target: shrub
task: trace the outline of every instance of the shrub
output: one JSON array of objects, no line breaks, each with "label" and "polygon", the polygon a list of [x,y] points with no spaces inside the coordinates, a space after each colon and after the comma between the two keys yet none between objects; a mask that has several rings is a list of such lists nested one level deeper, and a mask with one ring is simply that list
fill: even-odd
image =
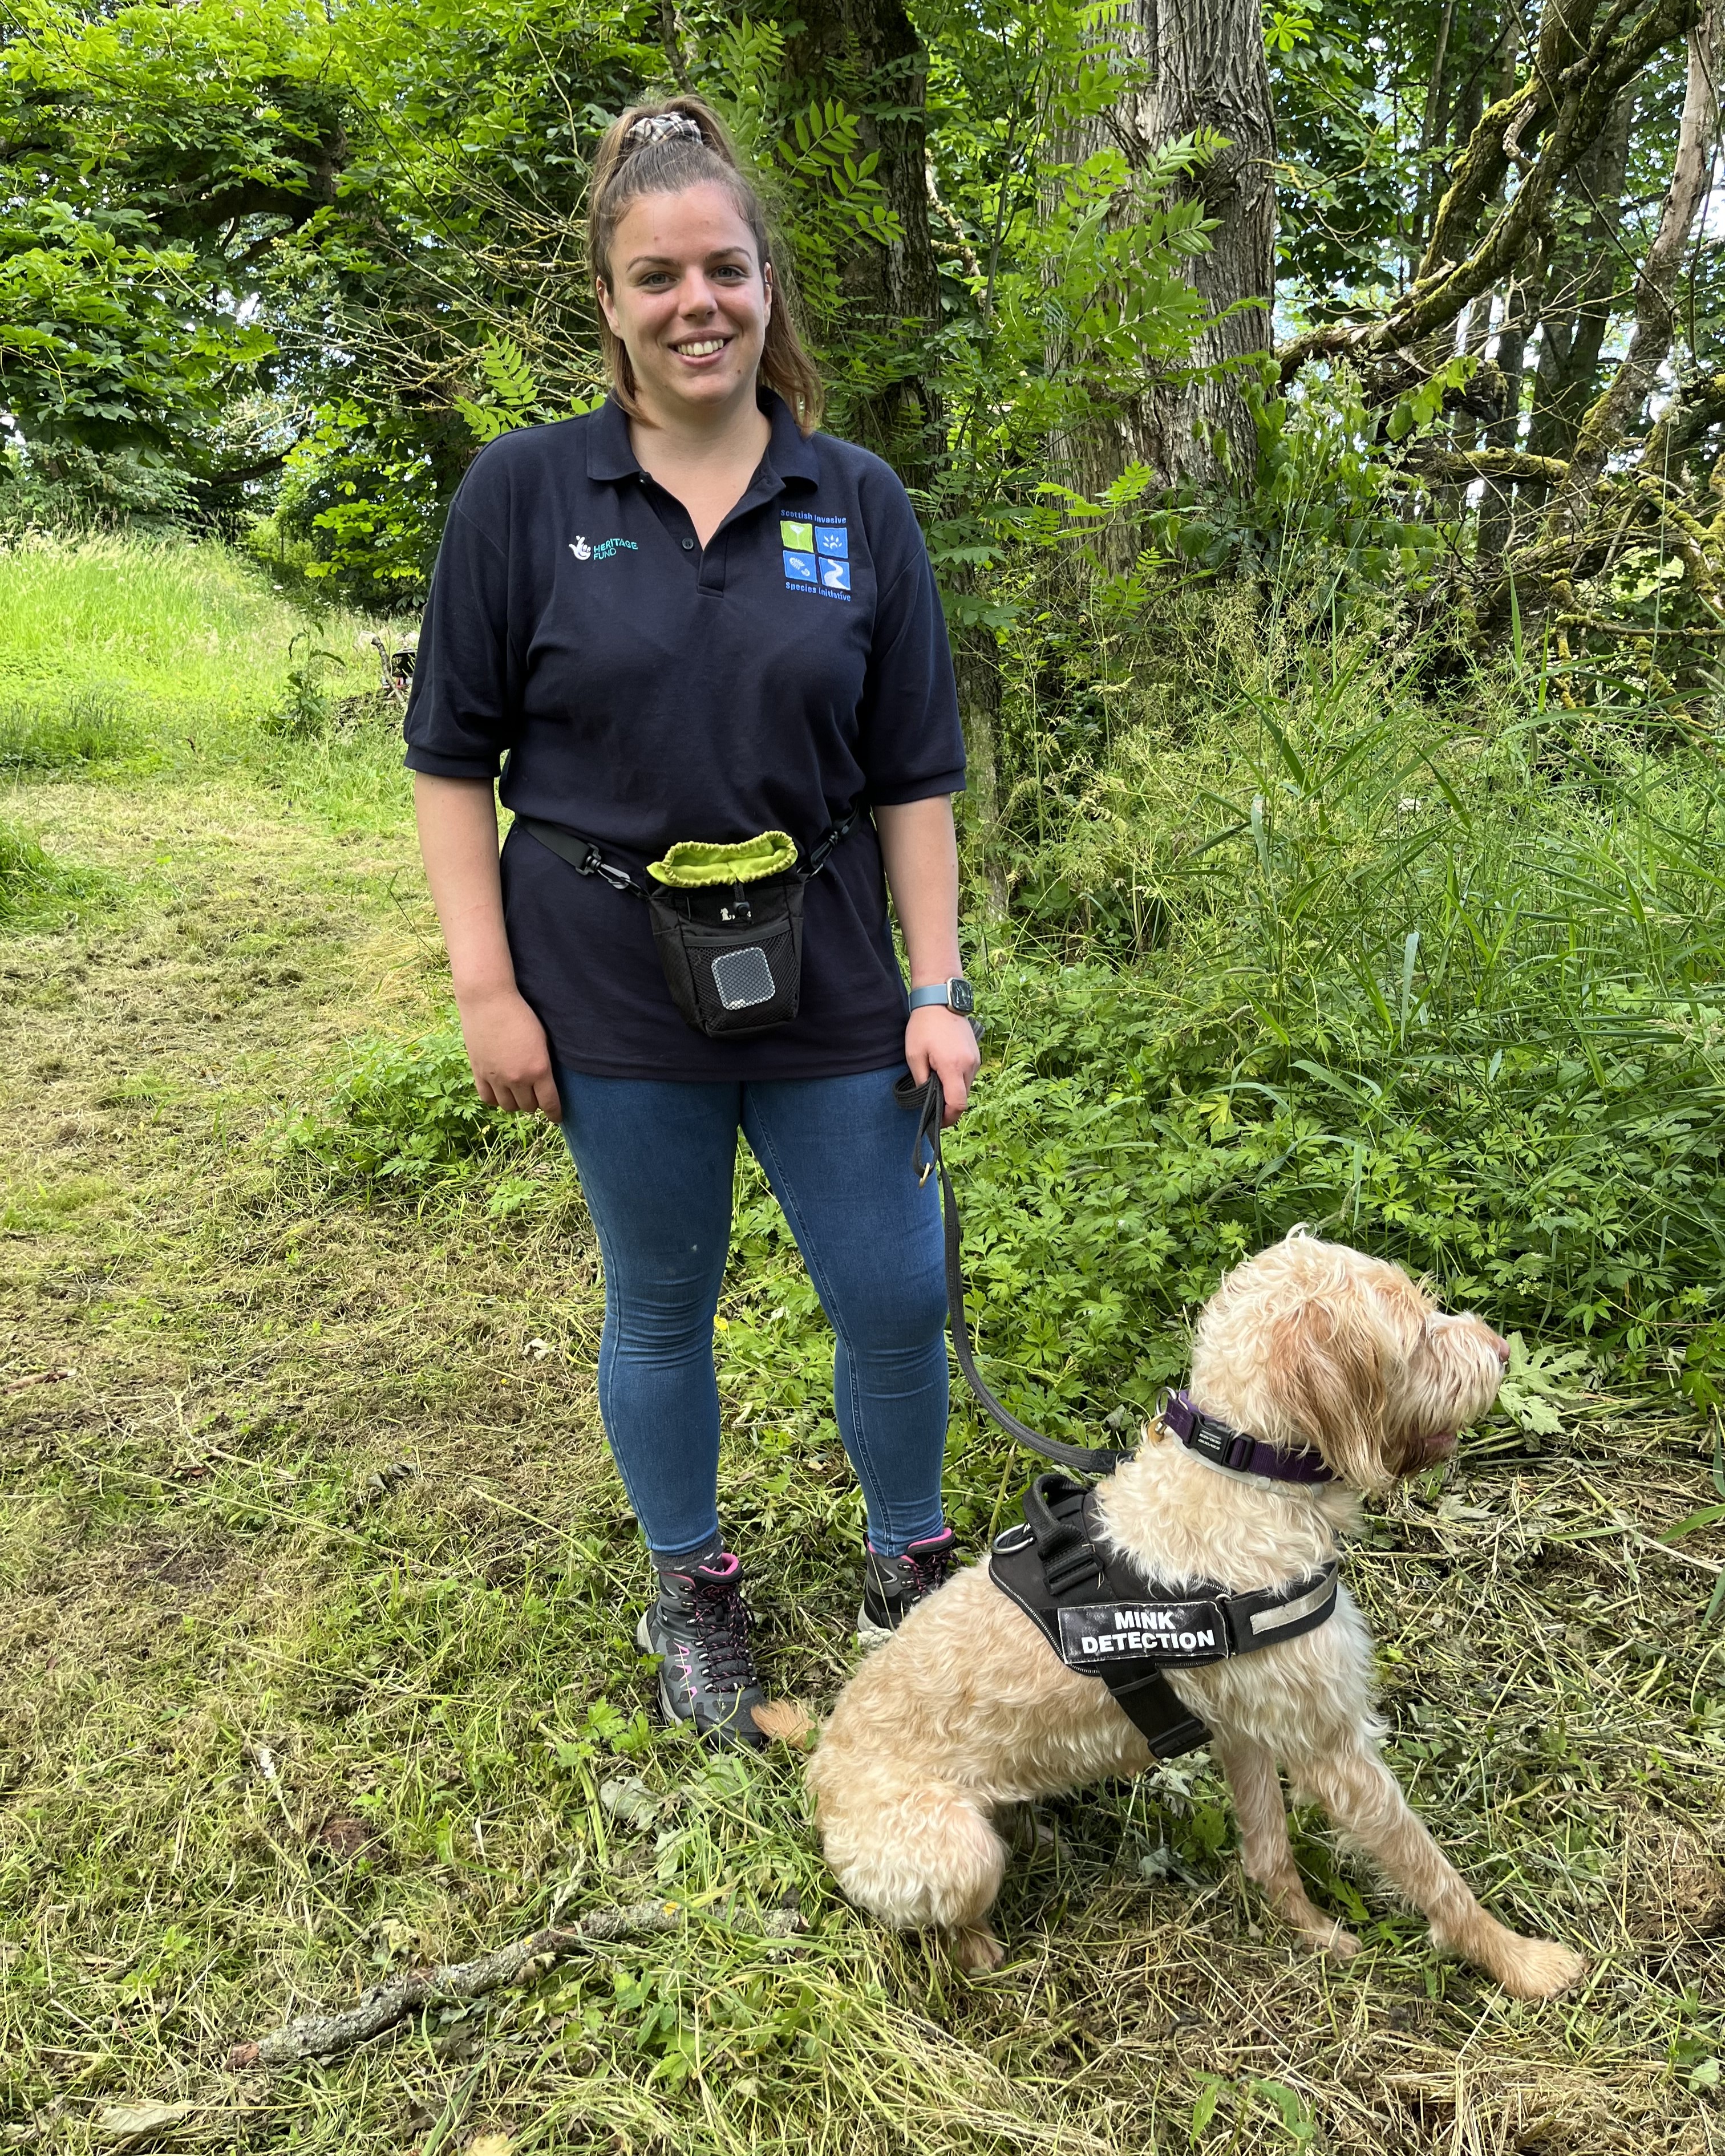
[{"label": "shrub", "polygon": [[536,1119],[502,1114],[481,1103],[459,1035],[451,1032],[406,1042],[382,1042],[366,1046],[323,1110],[298,1118],[287,1127],[280,1142],[285,1153],[320,1163],[339,1187],[417,1199],[479,1183],[486,1187],[491,1211],[509,1212],[525,1201],[536,1184],[528,1171],[556,1164],[559,1148],[555,1134]]}]

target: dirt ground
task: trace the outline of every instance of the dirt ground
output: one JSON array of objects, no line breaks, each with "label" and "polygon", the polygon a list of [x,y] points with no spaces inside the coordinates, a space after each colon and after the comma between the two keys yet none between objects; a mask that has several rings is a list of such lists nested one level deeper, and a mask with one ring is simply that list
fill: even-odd
[{"label": "dirt ground", "polygon": [[[1005,1969],[974,1985],[845,1910],[825,1886],[791,1757],[711,1760],[642,1719],[650,1687],[629,1640],[642,1569],[592,1405],[599,1282],[573,1189],[501,1220],[474,1200],[413,1208],[333,1193],[281,1145],[285,1116],[325,1100],[362,1035],[416,1034],[443,1017],[441,957],[402,816],[357,815],[290,776],[281,786],[40,785],[12,803],[53,850],[110,878],[75,916],[0,943],[0,2145],[44,2149],[550,2150],[1228,2150],[1702,2152],[1725,2147],[1717,2098],[1725,1908],[1719,1629],[1703,1621],[1725,1537],[1657,1533],[1713,1497],[1706,1433],[1668,1408],[1595,1399],[1537,1462],[1485,1455],[1382,1515],[1352,1569],[1383,1645],[1395,1766],[1450,1851],[1503,1917],[1582,1943],[1593,1966],[1574,1999],[1524,2008],[1451,1964],[1307,1822],[1301,1859],[1369,1948],[1346,1970],[1296,1955],[1240,1879],[1220,1789],[1200,1760],[1050,1809],[1004,1900]],[[694,1912],[680,1932],[581,1956],[465,2012],[447,2010],[325,2066],[232,2067],[232,2046],[418,1962],[452,1959],[643,1895],[675,1897]],[[762,1630],[773,1683],[829,1698],[845,1667],[855,1553],[830,1505],[806,1513],[762,1584]],[[726,1455],[732,1512],[770,1507],[742,1442]]]}]

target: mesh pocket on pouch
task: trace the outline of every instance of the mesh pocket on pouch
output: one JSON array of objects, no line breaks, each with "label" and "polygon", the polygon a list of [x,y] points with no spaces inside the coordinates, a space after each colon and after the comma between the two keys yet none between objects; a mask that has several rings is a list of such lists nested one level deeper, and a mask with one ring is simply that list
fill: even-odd
[{"label": "mesh pocket on pouch", "polygon": [[778,924],[742,947],[703,947],[691,952],[702,1029],[715,1034],[756,1030],[796,1015],[798,984],[795,944],[788,922]]},{"label": "mesh pocket on pouch", "polygon": [[753,946],[716,956],[711,962],[711,973],[720,1001],[726,1010],[746,1009],[769,1001],[777,991],[774,974],[765,951],[761,946]]},{"label": "mesh pocket on pouch", "polygon": [[751,918],[725,923],[718,916],[719,899],[713,894],[652,895],[652,925],[663,970],[680,1013],[694,1029],[712,1038],[760,1033],[797,1016],[800,987],[802,886],[752,886]]}]

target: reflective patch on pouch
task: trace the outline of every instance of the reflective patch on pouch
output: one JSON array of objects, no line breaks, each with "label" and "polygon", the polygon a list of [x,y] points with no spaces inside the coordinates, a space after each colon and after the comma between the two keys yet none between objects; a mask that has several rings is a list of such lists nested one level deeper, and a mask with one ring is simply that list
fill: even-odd
[{"label": "reflective patch on pouch", "polygon": [[776,991],[776,983],[764,949],[756,946],[723,953],[711,960],[713,980],[724,1009],[733,1010],[752,1007],[771,1000]]}]

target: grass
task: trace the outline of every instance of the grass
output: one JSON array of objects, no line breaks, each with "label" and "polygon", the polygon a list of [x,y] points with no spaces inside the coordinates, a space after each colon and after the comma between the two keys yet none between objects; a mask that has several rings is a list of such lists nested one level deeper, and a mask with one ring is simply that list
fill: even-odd
[{"label": "grass", "polygon": [[[525,2151],[1120,2152],[1711,2151],[1725,2143],[1717,2104],[1725,1889],[1718,1632],[1704,1620],[1725,1549],[1717,1523],[1661,1539],[1720,1499],[1707,1428],[1679,1398],[1569,1361],[1574,1339],[1536,1337],[1521,1371],[1525,1419],[1477,1432],[1458,1463],[1377,1512],[1350,1572],[1379,1636],[1393,1761],[1436,1834],[1500,1915],[1584,1944],[1594,1967],[1576,1999],[1532,2010],[1446,1963],[1308,1818],[1301,1860],[1368,1949],[1343,1971],[1293,1953],[1239,1875],[1226,1803],[1203,1758],[1047,1808],[1051,1835],[1014,1866],[1001,1912],[1009,1962],[979,1984],[859,1920],[829,1891],[792,1759],[711,1760],[644,1720],[649,1682],[627,1638],[644,1579],[592,1398],[600,1285],[588,1223],[553,1147],[469,1119],[449,1079],[444,975],[390,750],[379,732],[307,741],[263,734],[198,776],[146,757],[18,779],[7,812],[110,880],[104,911],[33,921],[0,938],[0,2146],[94,2151],[108,2106],[185,2102],[163,2148],[454,2154],[490,2132]],[[1085,1044],[1117,1024],[1097,978],[1000,954],[988,1144],[965,1158],[995,1349],[1014,1300],[1024,1394],[1087,1413],[1132,1366],[1120,1342],[1149,1311],[1153,1359],[1178,1346],[1178,1279],[1107,1302],[1100,1259],[1065,1395],[1056,1386],[1059,1311],[1036,1301],[1065,1257],[1066,1209],[1111,1160],[1129,1168],[1082,1218],[1081,1255],[1132,1180],[1160,1208],[1154,1154],[1113,1156],[1101,1115],[1140,1112],[1124,1086],[1085,1087]],[[726,1516],[757,1564],[766,1667],[775,1687],[829,1698],[846,1668],[860,1524],[819,1375],[819,1329],[771,1212],[747,1175],[724,1338]],[[660,1891],[690,1900],[689,1933],[608,1951],[324,2067],[232,2073],[230,2046],[411,1962],[479,1952],[546,1919]],[[1027,1471],[958,1413],[949,1496],[973,1544]],[[702,1923],[796,1896],[811,1929],[790,1942]],[[249,675],[210,692],[236,711],[268,702]]]}]

